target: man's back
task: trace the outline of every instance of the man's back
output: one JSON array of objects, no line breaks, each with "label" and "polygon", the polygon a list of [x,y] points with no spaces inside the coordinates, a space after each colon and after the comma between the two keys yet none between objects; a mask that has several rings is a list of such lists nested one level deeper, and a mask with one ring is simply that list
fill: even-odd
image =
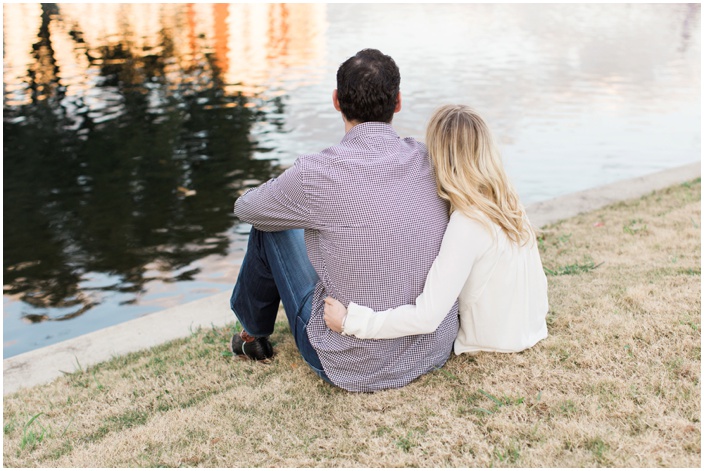
[{"label": "man's back", "polygon": [[305,228],[306,246],[309,258],[320,278],[313,295],[312,314],[307,329],[308,336],[319,357],[327,375],[336,385],[352,391],[368,391],[402,386],[435,367],[441,367],[449,356],[458,328],[456,307],[449,313],[436,332],[431,334],[383,340],[365,340],[342,336],[328,329],[322,320],[325,296],[335,297],[345,304],[352,301],[382,310],[413,302],[422,291],[427,273],[438,252],[448,219],[446,204],[437,196],[432,169],[424,146],[412,139],[401,140],[389,124],[369,121],[353,127],[340,144],[320,153],[301,156],[294,166],[277,179],[267,183],[272,202],[268,209],[258,200],[256,207],[248,207],[247,194],[238,200],[237,216],[262,229],[271,231],[299,227]]}]

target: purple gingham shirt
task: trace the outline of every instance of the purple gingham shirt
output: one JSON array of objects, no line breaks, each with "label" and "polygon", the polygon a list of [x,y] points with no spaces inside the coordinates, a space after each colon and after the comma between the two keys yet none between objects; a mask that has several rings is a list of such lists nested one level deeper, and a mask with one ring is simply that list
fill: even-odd
[{"label": "purple gingham shirt", "polygon": [[329,295],[346,305],[352,301],[378,311],[413,303],[422,291],[427,273],[438,252],[448,220],[447,206],[437,195],[434,177],[425,146],[411,138],[401,139],[388,123],[368,122],[353,127],[344,137],[341,143],[317,153],[300,156],[293,166],[277,177],[246,193],[236,201],[235,212],[237,217],[261,230],[270,231],[304,228],[308,256],[320,279],[315,289],[307,332],[327,375],[334,384],[351,391],[370,391],[403,386],[424,373],[443,365],[449,357],[458,329],[457,304],[447,315],[434,333],[391,339],[361,339],[341,335],[327,328],[323,319],[325,297]]}]

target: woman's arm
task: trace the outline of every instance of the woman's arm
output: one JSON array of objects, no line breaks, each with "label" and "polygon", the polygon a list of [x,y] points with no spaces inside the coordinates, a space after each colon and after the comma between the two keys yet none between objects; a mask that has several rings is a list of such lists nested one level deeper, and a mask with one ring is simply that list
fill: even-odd
[{"label": "woman's arm", "polygon": [[[326,299],[325,320],[329,327],[346,335],[353,335],[359,338],[370,338],[381,339],[429,333],[435,331],[455,303],[470,273],[475,260],[491,246],[492,238],[487,229],[478,222],[459,213],[454,212],[445,232],[440,250],[428,273],[422,294],[417,297],[415,305],[406,305],[380,312],[375,312],[369,308],[352,303],[348,306],[345,319],[344,306],[331,298]],[[341,327],[344,319],[344,331]]]}]

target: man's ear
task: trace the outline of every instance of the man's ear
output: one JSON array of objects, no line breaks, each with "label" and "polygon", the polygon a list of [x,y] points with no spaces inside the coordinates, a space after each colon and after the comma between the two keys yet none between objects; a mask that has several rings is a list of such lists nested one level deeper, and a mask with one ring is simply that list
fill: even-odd
[{"label": "man's ear", "polygon": [[337,89],[335,89],[333,90],[332,99],[334,108],[338,111],[341,112],[341,108],[340,107],[338,98],[337,93]]},{"label": "man's ear", "polygon": [[397,101],[396,106],[394,110],[394,113],[398,113],[400,110],[401,112],[402,104],[401,92],[399,91],[397,98]]}]

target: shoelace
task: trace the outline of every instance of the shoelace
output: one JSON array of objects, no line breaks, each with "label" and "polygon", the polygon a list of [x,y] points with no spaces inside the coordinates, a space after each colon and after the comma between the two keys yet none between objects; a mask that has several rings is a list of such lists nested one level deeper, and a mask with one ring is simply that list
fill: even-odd
[{"label": "shoelace", "polygon": [[247,358],[252,359],[252,357],[248,355],[245,351],[245,345],[249,342],[243,340],[242,347],[242,351],[243,353]]}]

